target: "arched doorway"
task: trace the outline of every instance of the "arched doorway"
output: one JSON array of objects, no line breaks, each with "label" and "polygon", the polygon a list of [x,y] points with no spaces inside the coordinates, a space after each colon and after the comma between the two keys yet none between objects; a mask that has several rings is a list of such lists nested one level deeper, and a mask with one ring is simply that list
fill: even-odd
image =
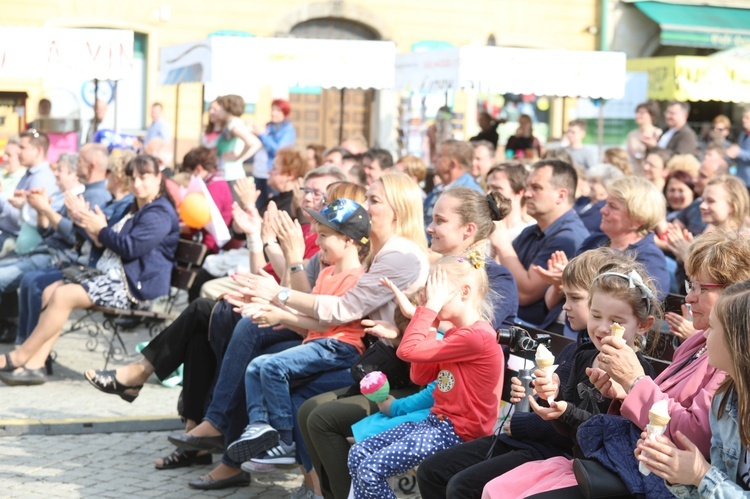
[{"label": "arched doorway", "polygon": [[[314,87],[290,89],[290,102],[292,106],[291,120],[297,131],[298,143],[302,146],[313,143],[322,144],[328,147],[340,144],[340,134],[344,138],[360,134],[370,141],[371,132],[370,127],[371,109],[375,91],[368,89],[325,89]],[[358,40],[380,40],[379,34],[369,26],[342,18],[326,17],[303,21],[293,26],[289,33],[295,37],[304,38]]]}]

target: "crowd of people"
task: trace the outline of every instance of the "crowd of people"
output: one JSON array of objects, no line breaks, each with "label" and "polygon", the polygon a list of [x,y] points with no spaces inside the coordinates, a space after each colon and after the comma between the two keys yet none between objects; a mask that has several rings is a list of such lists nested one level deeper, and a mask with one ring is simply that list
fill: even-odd
[{"label": "crowd of people", "polygon": [[[249,127],[242,119],[244,100],[228,94],[211,103],[207,131],[177,168],[158,134],[137,154],[90,142],[77,155],[61,155],[54,168],[46,161],[48,137],[32,128],[8,143],[0,204],[0,290],[5,311],[17,304],[16,349],[0,358],[0,381],[13,386],[45,383],[53,368],[50,354],[72,309],[93,307],[144,308],[167,292],[179,237],[202,241],[210,252],[196,279],[186,309],[146,346],[139,361],[111,370],[87,370],[84,377],[97,389],[134,403],[151,374],[164,381],[184,363],[180,411],[185,431],[168,437],[176,449],[153,463],[159,470],[211,463],[213,454],[221,454],[220,463],[188,486],[206,490],[249,485],[251,474],[298,463],[305,479],[292,498],[394,498],[388,479],[414,468],[422,497],[584,497],[575,467],[594,462],[623,484],[625,495],[652,497],[741,497],[749,488],[747,394],[750,318],[750,242],[747,238],[750,109],[743,114],[743,133],[732,144],[727,117],[717,117],[704,144],[687,123],[690,107],[678,101],[667,104],[662,132],[660,107],[652,101],[639,105],[625,148],[609,148],[601,157],[583,145],[586,123],[575,119],[568,125],[566,147],[544,150],[525,115],[502,154],[491,115],[482,115],[482,132],[470,143],[441,136],[428,165],[414,155],[398,158],[355,135],[330,150],[316,144],[297,147],[289,102],[274,100],[271,123]],[[535,369],[532,396],[510,372],[507,348],[499,345],[496,331],[518,325],[569,337],[570,343],[555,357],[556,371]],[[227,241],[213,229],[188,226],[178,207],[192,182],[201,182],[231,236]],[[376,402],[359,391],[365,363],[387,373],[390,392]],[[663,334],[676,346],[672,363],[658,375],[648,358]],[[662,437],[648,434],[650,407],[661,400],[671,418]],[[514,405],[528,397],[530,411],[499,417],[504,387]],[[669,293],[685,297],[682,313],[662,312]],[[611,335],[613,323],[623,327],[622,338]]]}]

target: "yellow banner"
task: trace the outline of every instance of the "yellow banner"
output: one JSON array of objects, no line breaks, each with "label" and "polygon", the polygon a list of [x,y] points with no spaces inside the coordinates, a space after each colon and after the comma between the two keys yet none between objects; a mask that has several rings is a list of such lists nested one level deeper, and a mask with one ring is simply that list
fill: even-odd
[{"label": "yellow banner", "polygon": [[675,56],[628,60],[626,69],[630,72],[647,72],[649,76],[648,92],[648,99],[663,100],[697,101],[750,102],[750,62],[740,60],[687,56]]}]

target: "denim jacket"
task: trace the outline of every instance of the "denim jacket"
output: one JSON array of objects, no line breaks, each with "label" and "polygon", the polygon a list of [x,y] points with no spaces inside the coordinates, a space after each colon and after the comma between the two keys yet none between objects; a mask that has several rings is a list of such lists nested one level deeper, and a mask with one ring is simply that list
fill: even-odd
[{"label": "denim jacket", "polygon": [[716,414],[723,395],[714,397],[710,417],[710,425],[712,432],[710,458],[712,466],[701,481],[698,487],[687,485],[677,485],[668,487],[677,498],[701,498],[726,499],[750,497],[750,492],[744,490],[736,483],[740,459],[744,457],[745,452],[740,441],[737,419],[737,396],[732,396],[726,405],[725,411],[721,419],[717,419]]}]

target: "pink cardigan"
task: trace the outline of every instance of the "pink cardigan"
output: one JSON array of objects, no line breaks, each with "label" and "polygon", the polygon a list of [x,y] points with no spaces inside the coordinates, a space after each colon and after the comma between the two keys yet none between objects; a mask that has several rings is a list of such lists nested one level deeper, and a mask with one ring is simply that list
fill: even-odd
[{"label": "pink cardigan", "polygon": [[709,456],[711,433],[709,422],[709,412],[713,395],[725,376],[725,372],[717,370],[708,364],[708,355],[704,353],[680,370],[675,372],[682,363],[704,347],[706,342],[703,332],[699,331],[683,343],[676,351],[671,365],[654,380],[645,377],[636,384],[623,401],[614,401],[608,412],[612,414],[621,414],[641,428],[645,428],[648,423],[648,411],[655,401],[667,399],[671,420],[665,433],[671,441],[676,441],[675,432],[679,430],[691,439],[705,456]]}]

